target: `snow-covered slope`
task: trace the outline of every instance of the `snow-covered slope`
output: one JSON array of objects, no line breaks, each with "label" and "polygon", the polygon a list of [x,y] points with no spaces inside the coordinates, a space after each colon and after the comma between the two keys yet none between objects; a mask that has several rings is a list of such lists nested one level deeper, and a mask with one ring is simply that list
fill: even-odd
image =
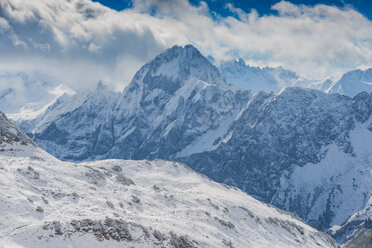
[{"label": "snow-covered slope", "polygon": [[285,69],[281,67],[272,68],[268,67],[261,68],[247,65],[243,58],[238,60],[234,60],[228,61],[223,62],[219,67],[222,74],[226,79],[228,83],[232,83],[235,87],[245,89],[249,89],[253,92],[257,92],[262,91],[269,92],[273,91],[276,92],[285,87],[295,86],[308,87],[312,87],[313,82],[309,80],[302,78],[291,71]]},{"label": "snow-covered slope", "polygon": [[11,119],[33,119],[42,112],[49,105],[56,101],[56,99],[65,94],[68,95],[73,95],[75,92],[70,88],[64,85],[56,78],[52,76],[37,72],[28,73],[20,72],[0,72],[0,102],[1,110],[8,114],[12,114]]},{"label": "snow-covered slope", "polygon": [[[236,188],[216,183],[205,177],[194,172],[183,164],[161,160],[126,161],[122,160],[107,160],[79,164],[60,161],[45,153],[9,122],[2,113],[0,120],[0,139],[3,148],[0,152],[0,247],[163,247],[309,247],[337,247],[336,243],[326,235],[308,226],[293,215],[256,200]],[[19,151],[9,152],[8,145],[13,146],[16,140],[25,141],[18,144],[29,154]]]},{"label": "snow-covered slope", "polygon": [[370,92],[372,92],[372,68],[370,68],[366,70],[361,70],[359,69],[351,71],[348,72],[343,75],[340,80],[336,81],[331,85],[327,91],[329,93],[337,93],[353,97],[359,93],[363,91]]}]

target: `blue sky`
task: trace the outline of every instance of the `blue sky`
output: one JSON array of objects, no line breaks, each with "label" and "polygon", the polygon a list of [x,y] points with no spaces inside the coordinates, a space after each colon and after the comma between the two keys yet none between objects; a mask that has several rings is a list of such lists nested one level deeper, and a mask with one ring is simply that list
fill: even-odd
[{"label": "blue sky", "polygon": [[[252,9],[256,9],[259,15],[267,15],[276,14],[276,11],[271,10],[271,6],[281,1],[279,0],[230,0],[226,1],[216,0],[204,0],[208,5],[211,11],[215,12],[222,16],[227,16],[232,14],[225,8],[227,3],[231,3],[236,7],[248,12]],[[372,0],[325,0],[321,1],[317,0],[288,0],[295,4],[303,4],[311,6],[318,4],[324,4],[328,5],[335,6],[342,8],[346,6],[351,6],[359,12],[366,16],[370,20],[372,20]],[[106,6],[119,11],[128,8],[132,6],[131,0],[94,0]],[[190,0],[191,3],[195,5],[199,5],[200,0]]]}]

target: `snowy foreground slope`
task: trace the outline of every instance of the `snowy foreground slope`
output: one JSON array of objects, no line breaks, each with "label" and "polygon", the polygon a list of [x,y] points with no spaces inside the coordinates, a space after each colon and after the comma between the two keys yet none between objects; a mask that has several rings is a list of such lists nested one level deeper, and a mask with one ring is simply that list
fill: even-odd
[{"label": "snowy foreground slope", "polygon": [[161,160],[126,161],[122,160],[107,160],[78,164],[60,161],[43,151],[17,128],[9,122],[4,115],[0,113],[0,191],[0,247],[231,247],[337,247],[336,243],[326,235],[308,226],[295,216],[258,201],[235,188],[216,183],[205,177],[194,172],[183,164]]}]

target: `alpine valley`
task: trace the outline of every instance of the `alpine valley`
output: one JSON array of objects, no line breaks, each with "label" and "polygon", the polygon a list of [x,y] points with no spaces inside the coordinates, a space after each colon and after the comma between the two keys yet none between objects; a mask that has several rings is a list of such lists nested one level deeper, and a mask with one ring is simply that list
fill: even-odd
[{"label": "alpine valley", "polygon": [[[63,94],[32,118],[13,118],[17,125],[46,151],[59,159],[70,162],[61,162],[32,145],[39,155],[19,156],[3,155],[2,164],[4,181],[14,176],[20,180],[11,192],[2,195],[2,200],[12,209],[8,196],[18,200],[14,203],[21,207],[41,225],[28,225],[27,219],[17,222],[11,229],[1,231],[11,237],[18,234],[26,242],[31,242],[30,235],[46,225],[42,238],[59,244],[63,237],[72,236],[69,240],[87,237],[87,246],[96,240],[76,232],[91,232],[75,226],[88,225],[93,227],[99,223],[127,223],[125,231],[144,246],[152,246],[155,242],[190,242],[190,247],[197,246],[218,247],[224,244],[228,247],[270,246],[283,247],[277,232],[285,232],[286,226],[273,224],[266,221],[269,217],[290,221],[304,230],[302,235],[283,236],[285,246],[304,247],[317,247],[312,242],[322,246],[333,247],[334,243],[304,224],[276,209],[252,199],[237,189],[217,184],[191,171],[180,162],[218,182],[237,187],[260,201],[274,205],[282,210],[294,212],[310,225],[333,236],[338,242],[352,247],[371,242],[372,190],[372,101],[370,70],[350,72],[336,82],[326,81],[320,86],[281,68],[269,68],[263,69],[247,67],[244,61],[235,61],[220,66],[222,73],[191,44],[184,47],[174,46],[147,63],[137,72],[129,85],[120,94],[99,83],[94,91]],[[162,218],[157,223],[152,219],[174,211],[181,212],[182,220]],[[58,239],[46,238],[57,226],[62,234]],[[359,85],[360,91],[346,93],[354,82]],[[90,162],[102,159],[151,159],[144,161],[109,160]],[[44,212],[29,214],[40,204],[45,208]],[[221,227],[228,231],[227,237],[216,236]],[[88,203],[98,196],[101,204],[94,207]],[[161,238],[157,241],[149,234],[157,229]],[[235,87],[247,78],[247,87]],[[195,211],[185,212],[186,206],[195,206]],[[248,230],[261,230],[248,238]],[[265,92],[271,83],[276,92]],[[253,217],[245,216],[245,209],[251,210]],[[250,81],[256,83],[252,91],[248,90]],[[134,214],[138,214],[138,223],[132,223]],[[128,203],[133,196],[141,202]],[[75,208],[84,210],[79,217]],[[40,202],[41,195],[50,203]],[[178,162],[167,162],[153,159],[164,159]],[[126,211],[125,220],[118,220]],[[150,227],[144,227],[148,222],[155,223]],[[306,85],[311,88],[290,87]],[[58,183],[52,186],[49,181],[53,180]],[[261,234],[266,243],[260,243]],[[261,221],[254,221],[256,214]],[[189,222],[196,226],[191,230]],[[39,178],[33,178],[37,171]],[[62,219],[70,224],[60,223]],[[126,183],[119,185],[121,179]]]}]

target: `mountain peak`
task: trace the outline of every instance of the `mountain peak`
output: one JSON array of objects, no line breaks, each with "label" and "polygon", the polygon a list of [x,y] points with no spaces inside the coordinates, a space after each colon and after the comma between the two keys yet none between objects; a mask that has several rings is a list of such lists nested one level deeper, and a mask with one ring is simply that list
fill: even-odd
[{"label": "mountain peak", "polygon": [[184,52],[189,56],[198,55],[202,56],[198,49],[193,46],[194,45],[188,44],[183,47],[178,45],[175,45],[165,51],[164,53],[171,52],[176,52],[180,53]]},{"label": "mountain peak", "polygon": [[247,66],[245,61],[243,60],[245,59],[239,58],[237,62],[239,62],[237,63],[245,66]]},{"label": "mountain peak", "polygon": [[144,85],[152,89],[158,88],[173,93],[190,80],[201,81],[210,85],[218,85],[225,88],[227,84],[217,68],[192,45],[187,45],[183,47],[175,45],[157,56],[152,60],[143,66],[135,75],[129,88],[138,88],[139,85]]},{"label": "mountain peak", "polygon": [[337,93],[349,96],[349,97],[353,97],[357,95],[359,93],[363,91],[370,92],[372,92],[372,68],[371,68],[364,70],[358,69],[350,71],[344,74],[341,78],[341,79],[335,82],[329,87],[328,92],[329,93]]},{"label": "mountain peak", "polygon": [[252,66],[248,64],[241,58],[224,61],[224,62],[220,64],[220,69],[221,73],[227,81],[229,83],[238,88],[248,89],[253,92],[257,92],[261,90],[268,92],[272,91],[277,92],[284,87],[294,86],[305,87],[309,87],[313,82],[301,77],[295,73],[280,66],[278,67],[267,67]]},{"label": "mountain peak", "polygon": [[104,83],[100,80],[97,84],[95,90],[91,92],[93,93],[96,94],[101,94],[103,92],[108,92],[112,93],[113,92],[108,85]]},{"label": "mountain peak", "polygon": [[96,86],[96,89],[99,90],[107,87],[103,84],[102,80],[99,80],[99,81]]},{"label": "mountain peak", "polygon": [[345,79],[358,80],[370,81],[372,77],[372,68],[369,68],[364,70],[358,69],[346,72],[342,77],[341,79]]},{"label": "mountain peak", "polygon": [[193,45],[189,44],[187,45],[185,45],[184,48],[187,52],[189,55],[195,55],[193,54],[197,55],[201,55],[201,54],[198,49],[196,49]]},{"label": "mountain peak", "polygon": [[164,52],[158,55],[154,60],[157,60],[158,58],[162,59],[166,59],[166,61],[170,61],[177,58],[181,60],[180,61],[184,62],[192,60],[202,60],[203,62],[208,61],[209,63],[209,60],[201,54],[199,50],[192,45],[188,44],[183,47],[181,46],[175,45]]}]

